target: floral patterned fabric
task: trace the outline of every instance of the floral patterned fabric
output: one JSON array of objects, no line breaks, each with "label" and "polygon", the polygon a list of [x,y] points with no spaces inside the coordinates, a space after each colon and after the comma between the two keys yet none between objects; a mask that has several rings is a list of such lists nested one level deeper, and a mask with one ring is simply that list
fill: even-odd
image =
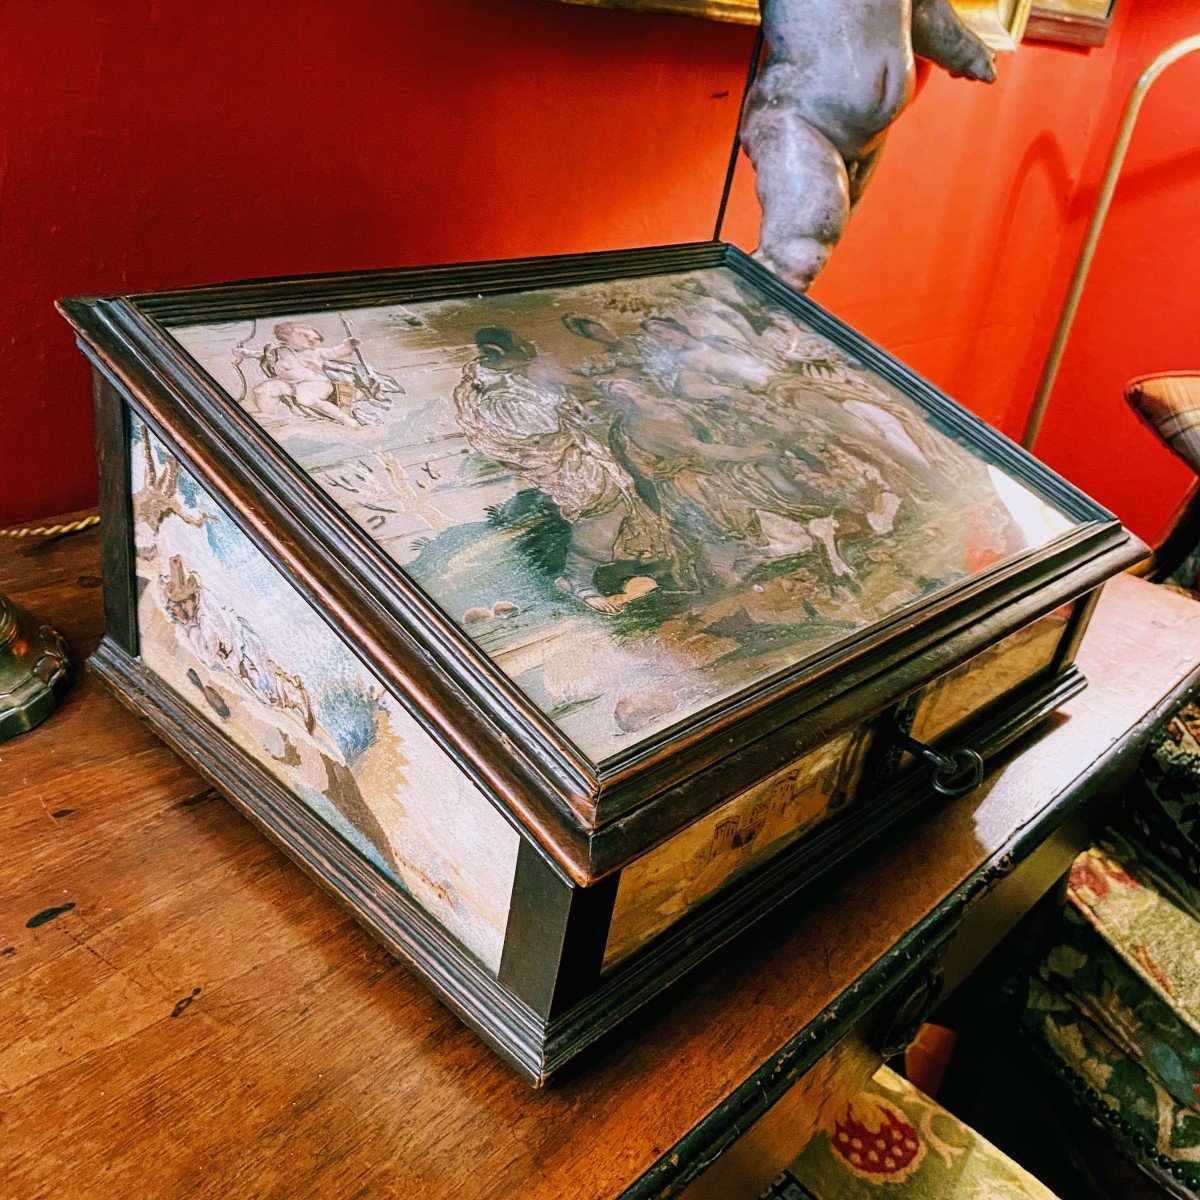
[{"label": "floral patterned fabric", "polygon": [[1082,1098],[1084,1103],[1129,1156],[1152,1170],[1163,1172],[1192,1191],[1200,1189],[1200,1115],[1194,1107],[1180,1105],[1159,1079],[1116,1043],[1100,1025],[1085,1017],[1072,1002],[1034,977],[1031,981],[1024,1026],[1036,1044],[1049,1050],[1048,1063]]},{"label": "floral patterned fabric", "polygon": [[901,1200],[1054,1200],[1052,1193],[975,1132],[887,1067],[881,1067],[867,1086],[843,1104],[826,1110],[825,1124],[790,1167],[765,1195],[763,1200],[881,1200],[881,1196]]},{"label": "floral patterned fabric", "polygon": [[1144,854],[1114,835],[1108,847],[1094,847],[1078,857],[1070,872],[1062,922],[1054,946],[1046,953],[1030,985],[1023,1026],[1058,1074],[1072,1086],[1097,1119],[1132,1159],[1190,1189],[1200,1189],[1200,925],[1186,887],[1160,887],[1166,876],[1160,863],[1147,870]]},{"label": "floral patterned fabric", "polygon": [[1200,922],[1142,876],[1142,866],[1121,843],[1121,859],[1097,846],[1079,856],[1071,870],[1062,925],[1057,943],[1040,964],[1041,981],[1075,1008],[1079,1016],[1101,1027],[1118,1048],[1159,1080],[1179,1105],[1200,1107],[1200,976],[1196,957],[1200,947]]},{"label": "floral patterned fabric", "polygon": [[1174,871],[1192,888],[1200,887],[1200,705],[1188,703],[1154,734],[1142,763],[1142,776],[1149,792],[1149,803],[1136,804],[1131,816],[1137,832],[1153,855]]}]

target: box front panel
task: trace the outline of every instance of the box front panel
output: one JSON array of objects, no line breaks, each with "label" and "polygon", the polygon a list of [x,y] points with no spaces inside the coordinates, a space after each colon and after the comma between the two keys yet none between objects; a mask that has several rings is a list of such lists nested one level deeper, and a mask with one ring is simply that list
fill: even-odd
[{"label": "box front panel", "polygon": [[700,903],[791,844],[842,809],[852,799],[861,780],[873,733],[866,726],[838,736],[750,789],[623,869],[603,961],[607,968],[677,922]]},{"label": "box front panel", "polygon": [[142,421],[132,422],[131,480],[136,546],[138,632],[143,663],[208,723],[260,764],[394,882],[494,973],[499,970],[520,836],[284,577],[276,570]]},{"label": "box front panel", "polygon": [[1014,690],[1049,672],[1055,664],[1074,606],[1065,605],[1010,635],[932,683],[920,699],[911,731],[913,737],[922,742],[935,742],[968,719],[980,713]]}]

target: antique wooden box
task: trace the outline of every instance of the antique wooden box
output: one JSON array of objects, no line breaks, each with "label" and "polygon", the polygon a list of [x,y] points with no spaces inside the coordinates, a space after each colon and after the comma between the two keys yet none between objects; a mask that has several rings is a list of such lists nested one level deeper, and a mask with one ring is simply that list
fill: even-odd
[{"label": "antique wooden box", "polygon": [[702,245],[479,265],[287,279],[63,303],[95,371],[108,630],[92,669],[532,1081],[541,1082],[591,1041],[846,856],[931,801],[978,784],[982,762],[1084,684],[1071,662],[1101,582],[1145,550],[1113,517],[908,370],[729,246]]}]

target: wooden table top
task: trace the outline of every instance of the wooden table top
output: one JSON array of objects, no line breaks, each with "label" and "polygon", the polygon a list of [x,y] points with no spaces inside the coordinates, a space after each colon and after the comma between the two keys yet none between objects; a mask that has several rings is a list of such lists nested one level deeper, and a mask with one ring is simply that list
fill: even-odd
[{"label": "wooden table top", "polygon": [[[444,1197],[465,1200],[658,1196],[675,1188],[766,1109],[899,963],[1046,835],[1097,767],[1143,736],[1152,714],[1172,703],[1200,663],[1200,605],[1131,577],[1109,584],[1079,658],[1092,686],[996,767],[978,793],[948,804],[754,932],[706,977],[675,989],[539,1093],[523,1083],[294,867],[85,675],[47,725],[0,747],[0,1151],[5,1196]],[[102,632],[95,532],[43,545],[0,548],[0,589],[58,625],[83,656]]]}]

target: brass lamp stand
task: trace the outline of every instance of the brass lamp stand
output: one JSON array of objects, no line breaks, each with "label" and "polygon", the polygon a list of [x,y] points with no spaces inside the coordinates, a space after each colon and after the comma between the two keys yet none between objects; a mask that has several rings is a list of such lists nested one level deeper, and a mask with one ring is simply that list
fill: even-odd
[{"label": "brass lamp stand", "polygon": [[39,621],[0,593],[0,742],[32,729],[52,712],[70,684],[70,657],[65,641],[52,627]]},{"label": "brass lamp stand", "polygon": [[[54,711],[70,684],[71,662],[67,643],[55,629],[16,605],[0,592],[0,742],[33,729]],[[59,536],[87,529],[99,523],[96,516],[89,517],[45,528],[0,530],[0,539]]]}]

